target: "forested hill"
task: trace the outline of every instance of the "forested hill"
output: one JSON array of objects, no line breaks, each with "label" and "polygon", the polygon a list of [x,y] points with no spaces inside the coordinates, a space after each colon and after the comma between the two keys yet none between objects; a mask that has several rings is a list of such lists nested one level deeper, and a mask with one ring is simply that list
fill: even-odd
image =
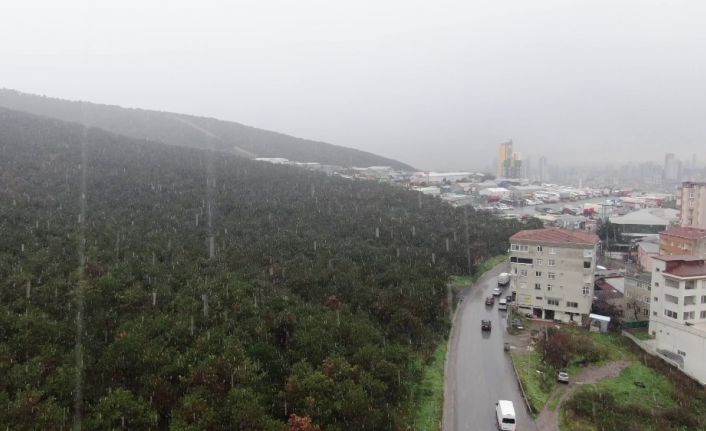
[{"label": "forested hill", "polygon": [[383,165],[410,171],[415,169],[403,163],[367,152],[321,142],[297,138],[283,134],[247,126],[234,122],[167,112],[123,108],[116,106],[64,100],[23,93],[7,89],[0,89],[0,106],[11,109],[101,128],[110,132],[138,139],[145,139],[175,145],[205,149],[215,149],[249,158],[260,157],[283,157],[294,161],[323,163],[344,166],[364,166]]},{"label": "forested hill", "polygon": [[[324,430],[394,430],[403,428],[410,384],[420,379],[419,363],[446,334],[448,318],[445,283],[449,274],[464,272],[466,255],[463,212],[430,197],[376,183],[348,181],[289,167],[269,165],[226,154],[129,139],[97,130],[0,108],[0,407],[0,429],[69,429],[74,417],[80,418],[84,429],[286,430],[291,415],[310,419]],[[470,241],[473,259],[494,255],[507,249],[506,239],[521,226],[515,221],[499,221],[469,211]],[[77,321],[80,325],[84,368],[79,375],[75,353]],[[84,407],[74,410],[74,400],[80,392]]]}]

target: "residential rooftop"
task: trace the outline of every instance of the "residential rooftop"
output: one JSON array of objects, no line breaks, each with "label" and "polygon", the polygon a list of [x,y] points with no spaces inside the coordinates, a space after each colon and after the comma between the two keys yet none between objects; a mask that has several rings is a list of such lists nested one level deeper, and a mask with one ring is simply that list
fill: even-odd
[{"label": "residential rooftop", "polygon": [[683,278],[698,277],[706,277],[706,261],[702,258],[694,256],[655,256],[655,258],[666,262],[666,267],[662,274]]},{"label": "residential rooftop", "polygon": [[573,230],[558,228],[546,228],[542,229],[525,230],[518,232],[511,237],[510,240],[524,240],[540,242],[551,244],[577,244],[596,245],[599,241],[597,234]]},{"label": "residential rooftop", "polygon": [[660,260],[667,262],[680,261],[688,262],[693,261],[700,261],[705,259],[698,256],[688,255],[659,255],[655,256],[651,256],[655,259]]},{"label": "residential rooftop", "polygon": [[660,234],[672,236],[681,238],[685,239],[696,240],[706,238],[706,229],[697,228],[693,227],[670,227],[664,231],[660,232]]}]

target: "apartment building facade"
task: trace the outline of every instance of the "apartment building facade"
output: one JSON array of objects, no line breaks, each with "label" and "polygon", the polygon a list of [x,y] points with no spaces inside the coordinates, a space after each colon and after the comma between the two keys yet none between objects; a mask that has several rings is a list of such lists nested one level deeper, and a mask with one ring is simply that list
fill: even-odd
[{"label": "apartment building facade", "polygon": [[679,365],[685,373],[696,379],[702,384],[706,384],[706,261],[702,258],[691,256],[656,256],[652,274],[651,303],[649,330],[650,334],[655,337],[657,351]]},{"label": "apartment building facade", "polygon": [[624,283],[624,304],[623,321],[649,321],[650,317],[651,285],[651,277],[635,276],[626,276]]},{"label": "apartment building facade", "polygon": [[556,228],[519,231],[510,238],[511,291],[520,310],[540,318],[581,324],[589,315],[594,293],[594,278],[596,267],[596,255],[599,239],[594,233]]},{"label": "apartment building facade", "polygon": [[692,227],[706,229],[706,182],[692,182],[688,181],[682,183],[681,189],[678,195],[677,204],[680,210],[680,225],[683,227]]},{"label": "apartment building facade", "polygon": [[670,227],[660,233],[659,254],[664,256],[679,255],[686,255],[702,257],[706,257],[706,229],[691,227]]}]

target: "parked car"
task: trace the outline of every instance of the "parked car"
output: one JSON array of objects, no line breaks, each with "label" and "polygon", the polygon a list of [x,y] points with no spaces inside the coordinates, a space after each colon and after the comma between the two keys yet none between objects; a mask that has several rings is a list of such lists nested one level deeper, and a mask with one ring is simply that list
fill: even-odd
[{"label": "parked car", "polygon": [[569,374],[565,371],[559,371],[558,375],[557,376],[557,381],[561,383],[565,383],[568,384],[569,382]]},{"label": "parked car", "polygon": [[511,323],[512,327],[518,329],[522,329],[524,328],[521,320],[519,319],[513,319]]},{"label": "parked car", "polygon": [[482,320],[481,323],[481,327],[482,331],[491,331],[492,324],[490,320]]},{"label": "parked car", "polygon": [[500,296],[502,292],[502,290],[498,287],[497,287],[493,289],[493,296]]},{"label": "parked car", "polygon": [[489,305],[490,306],[494,305],[495,300],[493,296],[488,296],[485,300],[485,305]]},{"label": "parked car", "polygon": [[511,304],[513,301],[512,295],[508,295],[507,297],[506,295],[506,300],[508,304]]},{"label": "parked car", "polygon": [[510,274],[505,272],[499,274],[497,280],[498,286],[506,286],[509,284],[510,280]]}]

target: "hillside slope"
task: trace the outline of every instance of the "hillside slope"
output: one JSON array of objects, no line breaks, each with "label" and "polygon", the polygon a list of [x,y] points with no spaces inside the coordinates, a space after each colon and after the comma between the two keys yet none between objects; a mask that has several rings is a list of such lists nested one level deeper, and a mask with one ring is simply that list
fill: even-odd
[{"label": "hillside slope", "polygon": [[249,158],[260,157],[282,157],[299,162],[315,162],[345,166],[361,166],[384,165],[410,171],[415,169],[403,163],[367,152],[321,142],[308,140],[247,126],[234,122],[166,112],[124,108],[117,106],[71,101],[28,94],[6,89],[0,89],[0,106],[10,109],[87,125],[132,138],[156,141],[174,145],[223,151]]},{"label": "hillside slope", "polygon": [[[258,163],[236,156],[137,140],[0,108],[0,278],[0,427],[15,429],[69,428],[74,415],[86,429],[284,430],[290,414],[309,418],[327,430],[395,430],[404,427],[403,407],[420,375],[419,364],[447,332],[446,282],[449,274],[464,271],[466,258],[463,212],[426,196],[377,183],[348,181],[294,168]],[[471,254],[477,260],[507,250],[506,239],[520,227],[518,221],[500,221],[469,211]],[[81,322],[82,369],[76,368],[77,322]],[[74,409],[76,394],[82,394],[82,410]]]}]

